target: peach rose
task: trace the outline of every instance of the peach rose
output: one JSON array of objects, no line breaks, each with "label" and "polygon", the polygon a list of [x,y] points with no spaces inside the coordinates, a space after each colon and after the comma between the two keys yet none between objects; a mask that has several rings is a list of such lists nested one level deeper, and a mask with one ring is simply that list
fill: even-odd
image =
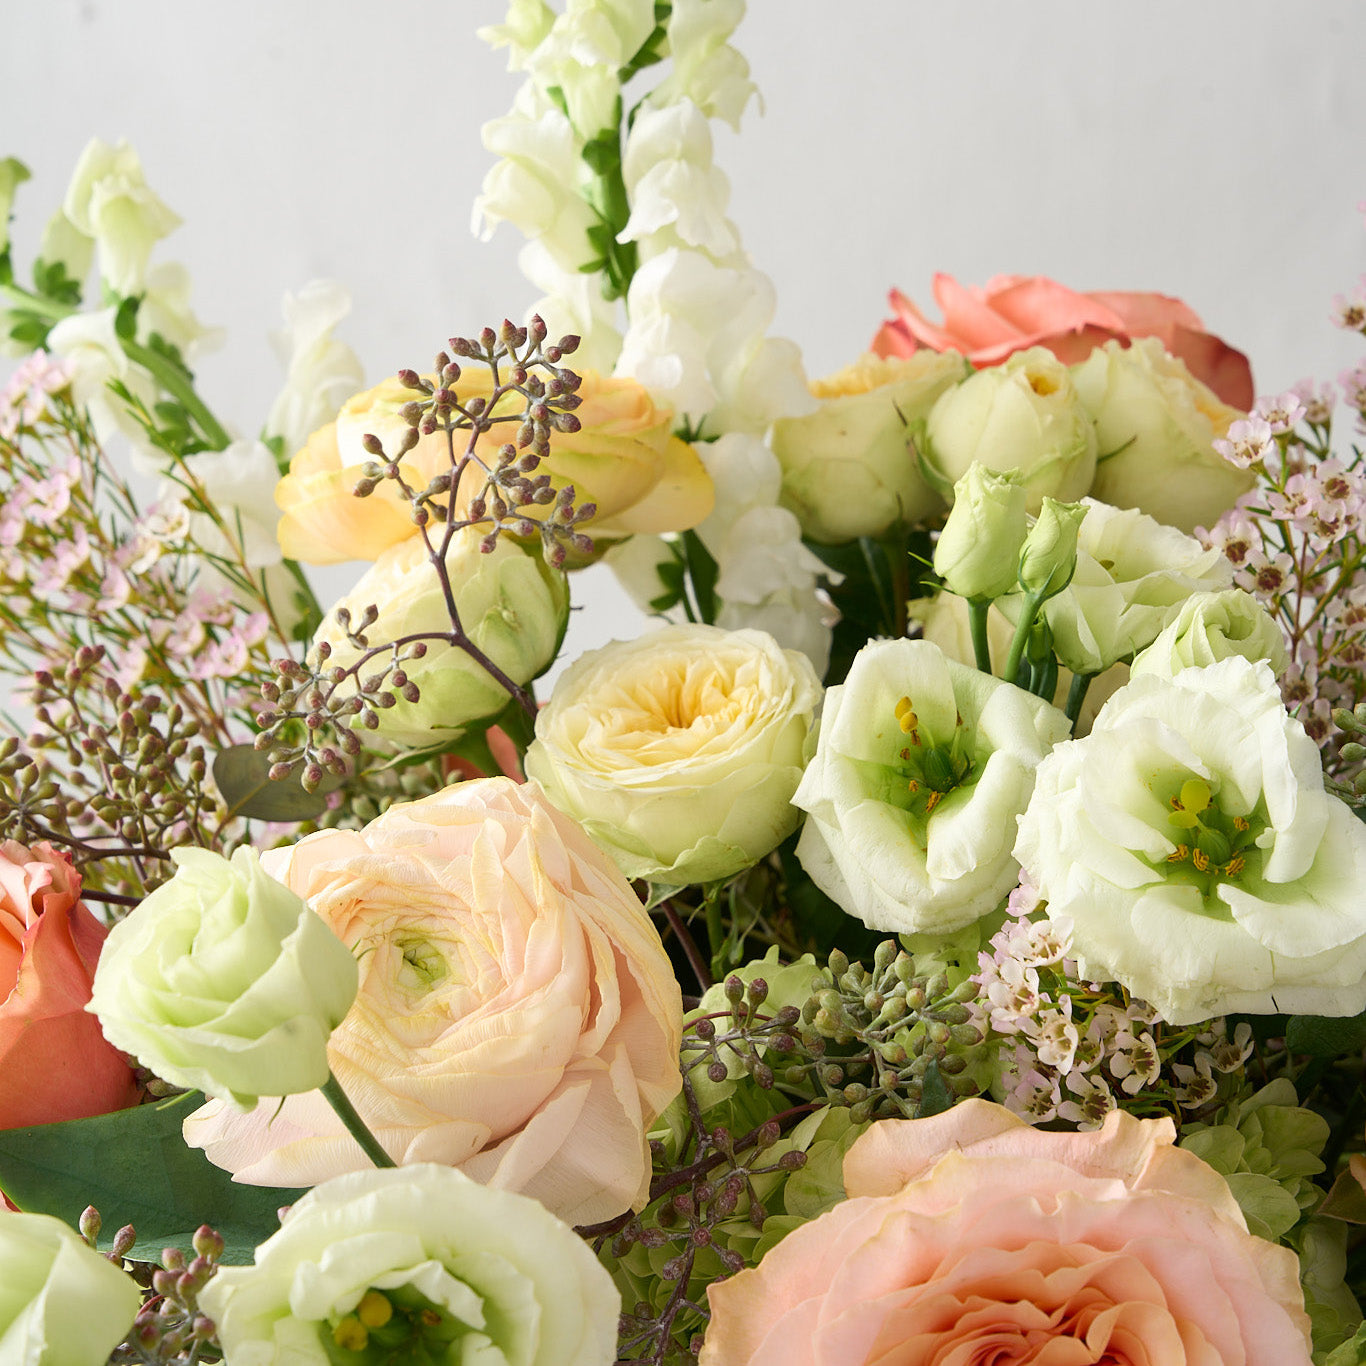
[{"label": "peach rose", "polygon": [[787,1236],[759,1264],[709,1289],[712,1316],[700,1366],[782,1363],[786,1366],[969,1366],[973,1363],[1112,1363],[1116,1366],[1183,1366],[1238,1362],[1246,1366],[1309,1366],[1309,1331],[1294,1252],[1252,1236],[1223,1177],[1192,1154],[1174,1147],[1170,1120],[1144,1120],[1113,1110],[1100,1130],[1086,1133],[1044,1133],[985,1100],[969,1100],[934,1118],[876,1123],[850,1149],[843,1164],[848,1200]]},{"label": "peach rose", "polygon": [[906,356],[921,348],[962,351],[977,367],[996,365],[1017,350],[1043,345],[1067,365],[1080,362],[1105,341],[1150,336],[1158,338],[1166,351],[1184,361],[1191,373],[1231,406],[1246,412],[1256,399],[1248,358],[1205,330],[1198,316],[1180,300],[1159,294],[1138,292],[1075,292],[1045,277],[996,276],[982,287],[960,285],[951,275],[935,274],[933,292],[945,320],[936,327],[897,289],[888,295],[896,317],[884,323],[874,340],[873,351],[884,356]]},{"label": "peach rose", "polygon": [[[554,434],[545,470],[556,489],[572,483],[580,504],[595,503],[598,514],[584,526],[591,537],[615,539],[632,534],[686,530],[710,514],[715,496],[710,479],[692,446],[672,435],[673,409],[656,404],[636,380],[581,374],[579,432]],[[315,432],[276,488],[276,501],[284,513],[277,532],[285,556],[313,564],[377,558],[382,551],[416,533],[408,505],[391,481],[382,481],[368,498],[358,500],[352,492],[371,458],[360,445],[365,434],[375,434],[390,451],[407,426],[398,413],[415,395],[393,377],[347,401],[334,423]],[[410,484],[419,488],[450,467],[448,439],[442,431],[422,438],[402,460]],[[462,400],[492,395],[491,372],[471,365],[455,387]],[[499,425],[481,439],[478,451],[486,459],[515,434],[515,426]],[[462,478],[460,496],[466,504],[480,492],[479,470],[471,468]],[[520,411],[521,398],[511,394],[494,407],[494,415]],[[554,507],[531,504],[519,511],[539,519]],[[468,433],[456,432],[456,454],[463,454]]]},{"label": "peach rose", "polygon": [[[358,999],[329,1042],[331,1069],[380,1143],[399,1163],[436,1162],[457,1167],[479,1182],[535,1197],[568,1223],[588,1223],[612,1217],[643,1198],[651,1175],[645,1130],[679,1090],[680,992],[656,931],[626,881],[584,833],[533,790],[503,777],[456,784],[422,800],[394,806],[359,832],[323,831],[263,857],[263,866],[305,899],[357,955],[362,973]],[[185,1138],[244,1183],[307,1186],[370,1163],[316,1092],[262,1103],[243,1116],[214,1101],[186,1120]]]},{"label": "peach rose", "polygon": [[137,1104],[140,1088],[126,1058],[104,1039],[98,1020],[84,1009],[107,930],[79,898],[81,880],[67,856],[43,842],[28,848],[15,841],[0,842],[0,989],[8,992],[0,1004],[0,1130],[99,1115]]}]

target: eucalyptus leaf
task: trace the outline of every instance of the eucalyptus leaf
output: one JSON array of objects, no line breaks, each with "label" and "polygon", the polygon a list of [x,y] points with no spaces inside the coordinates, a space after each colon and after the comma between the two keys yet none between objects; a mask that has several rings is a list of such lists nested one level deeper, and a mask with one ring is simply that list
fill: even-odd
[{"label": "eucalyptus leaf", "polygon": [[245,818],[282,822],[297,822],[313,819],[326,808],[325,791],[330,789],[326,780],[315,793],[304,792],[296,774],[275,782],[269,778],[270,763],[266,754],[245,743],[228,747],[215,755],[212,767],[213,778],[231,813]]},{"label": "eucalyptus leaf", "polygon": [[206,1221],[225,1238],[224,1263],[250,1264],[256,1246],[278,1228],[277,1210],[298,1200],[303,1190],[240,1184],[182,1140],[181,1122],[202,1100],[193,1092],[159,1104],[152,1103],[92,1118],[0,1131],[0,1188],[23,1211],[51,1214],[75,1228],[85,1207],[93,1205],[101,1215],[100,1247],[108,1248],[117,1229],[130,1223],[136,1232],[135,1258],[156,1261],[165,1245],[189,1249],[193,1233]]}]

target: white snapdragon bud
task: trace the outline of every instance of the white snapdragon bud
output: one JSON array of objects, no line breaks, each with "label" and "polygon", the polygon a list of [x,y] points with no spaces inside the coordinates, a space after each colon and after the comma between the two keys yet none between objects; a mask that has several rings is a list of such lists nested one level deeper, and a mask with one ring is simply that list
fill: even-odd
[{"label": "white snapdragon bud", "polygon": [[721,118],[737,131],[744,109],[757,90],[750,78],[749,62],[727,41],[745,13],[745,0],[673,0],[667,30],[672,69],[650,97],[651,104],[662,105],[686,98],[698,106],[707,117]]}]

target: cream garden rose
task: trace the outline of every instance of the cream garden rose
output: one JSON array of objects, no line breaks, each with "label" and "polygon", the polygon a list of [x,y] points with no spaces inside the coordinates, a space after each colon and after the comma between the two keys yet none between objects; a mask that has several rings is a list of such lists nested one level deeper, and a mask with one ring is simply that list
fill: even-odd
[{"label": "cream garden rose", "polygon": [[173,849],[176,876],[153,892],[111,930],[101,952],[87,1009],[97,1015],[108,1042],[136,1057],[164,1080],[248,1107],[260,1096],[308,1092],[328,1082],[327,1038],[356,998],[358,971],[350,951],[297,895],[265,872],[255,851],[243,846],[228,859],[197,847]]},{"label": "cream garden rose", "polygon": [[1023,690],[949,659],[930,642],[902,640],[874,641],[858,653],[844,683],[827,691],[817,750],[792,801],[808,813],[796,854],[813,881],[845,910],[873,928],[900,933],[953,932],[995,908],[1017,881],[1018,866],[1011,852],[1015,817],[1026,808],[1039,760],[1071,730],[1064,713]]},{"label": "cream garden rose", "polygon": [[1001,365],[975,373],[939,397],[926,422],[922,452],[928,472],[946,494],[974,461],[996,471],[1019,470],[1028,490],[1028,511],[1037,514],[1044,494],[1065,501],[1085,495],[1094,477],[1097,448],[1094,426],[1080,402],[1067,367],[1041,347],[1016,352]]},{"label": "cream garden rose", "polygon": [[[267,866],[311,906],[358,958],[361,980],[356,1002],[328,1044],[332,1071],[381,1145],[400,1163],[439,1161],[487,1184],[533,1196],[570,1223],[589,1223],[615,1216],[644,1196],[651,1169],[644,1133],[679,1089],[680,993],[658,934],[628,885],[602,852],[533,788],[499,778],[456,784],[419,801],[395,805],[360,831],[323,831],[267,856]],[[185,1121],[185,1138],[242,1181],[270,1185],[308,1185],[370,1164],[320,1093],[267,1100],[246,1116],[211,1103]]]},{"label": "cream garden rose", "polygon": [[822,690],[806,656],[782,648],[765,632],[683,624],[587,653],[565,671],[537,720],[536,739],[526,755],[526,774],[541,784],[552,802],[579,822],[612,857],[627,876],[677,884],[708,882],[738,873],[777,846],[801,820],[791,801],[810,751],[814,713]]},{"label": "cream garden rose", "polygon": [[1096,426],[1099,455],[1091,495],[1122,508],[1134,508],[1190,534],[1198,527],[1211,527],[1255,482],[1254,474],[1225,460],[1212,445],[1244,414],[1224,402],[1191,374],[1184,362],[1167,353],[1158,338],[1137,338],[1127,345],[1112,339],[1071,370],[1077,393]]},{"label": "cream garden rose", "polygon": [[[477,527],[458,529],[444,558],[462,627],[473,643],[516,684],[524,685],[544,671],[555,658],[568,619],[569,597],[565,574],[548,566],[538,548],[529,552],[510,538],[500,537],[489,554],[481,552],[482,534]],[[354,631],[368,606],[379,609],[378,620],[363,633],[372,648],[415,634],[451,632],[450,619],[442,585],[422,537],[411,537],[386,549],[346,596],[336,604],[315,635],[314,648],[325,641],[329,648],[328,667],[351,668],[362,651],[350,642],[336,615],[338,608],[347,610]],[[401,698],[394,706],[378,711],[378,734],[396,744],[413,747],[429,746],[457,736],[472,722],[496,714],[510,703],[508,690],[465,650],[433,639],[420,658],[404,659],[403,670],[420,695],[416,702]],[[373,663],[362,669],[360,681],[380,667]]]},{"label": "cream garden rose", "polygon": [[48,1215],[11,1212],[0,1208],[0,1361],[18,1366],[102,1366],[131,1328],[143,1297],[131,1277],[89,1246],[69,1226]]},{"label": "cream garden rose", "polygon": [[942,498],[924,481],[910,443],[909,424],[926,417],[937,399],[971,371],[959,354],[924,351],[905,359],[886,359],[869,354],[834,375],[811,383],[812,394],[821,402],[816,411],[806,416],[780,419],[774,426],[771,444],[783,468],[782,503],[796,514],[807,537],[823,543],[843,543],[861,536],[878,536],[895,522],[915,523],[942,507]]},{"label": "cream garden rose", "polygon": [[1366,828],[1340,800],[1325,793],[1317,746],[1286,712],[1269,666],[1233,656],[1207,667],[1136,677],[1109,700],[1086,738],[1060,745],[1039,764],[1034,794],[1020,822],[1015,855],[1045,900],[1049,916],[1070,918],[1079,978],[1118,981],[1178,1026],[1233,1012],[1353,1015],[1366,1008],[1366,906],[1359,892],[1366,878]]},{"label": "cream garden rose", "polygon": [[480,1185],[450,1167],[421,1163],[393,1169],[362,1171],[334,1178],[311,1190],[284,1214],[280,1230],[258,1248],[252,1267],[222,1267],[200,1295],[201,1307],[214,1319],[227,1362],[258,1366],[321,1366],[351,1358],[456,1366],[477,1361],[500,1366],[608,1366],[614,1359],[620,1295],[586,1243],[533,1199]]}]

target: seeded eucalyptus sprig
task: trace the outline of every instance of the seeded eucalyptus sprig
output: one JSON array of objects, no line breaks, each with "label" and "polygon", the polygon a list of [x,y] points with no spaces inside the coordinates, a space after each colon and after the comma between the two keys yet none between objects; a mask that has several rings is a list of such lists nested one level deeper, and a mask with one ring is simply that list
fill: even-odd
[{"label": "seeded eucalyptus sprig", "polygon": [[[401,701],[419,702],[421,690],[403,667],[437,644],[459,649],[486,671],[530,717],[535,715],[535,699],[476,644],[462,622],[447,557],[457,532],[481,529],[480,551],[491,554],[503,534],[538,540],[546,562],[560,571],[571,553],[590,554],[594,543],[580,528],[596,514],[594,503],[577,504],[573,485],[556,488],[541,466],[550,455],[553,432],[577,432],[580,376],[560,363],[579,346],[573,335],[547,345],[545,322],[535,316],[526,328],[504,321],[499,329],[485,328],[477,338],[452,337],[436,358],[431,377],[400,369],[397,379],[414,396],[398,410],[405,429],[388,451],[375,433],[364,434],[362,444],[371,457],[353,493],[363,499],[388,482],[408,504],[446,605],[449,629],[388,637],[373,603],[355,621],[349,609],[338,608],[335,619],[356,653],[345,665],[330,664],[331,647],[320,641],[305,662],[275,660],[275,678],[263,684],[256,748],[268,755],[270,778],[282,780],[298,772],[305,790],[314,792],[329,774],[341,780],[355,771],[364,747],[361,729],[377,730],[381,712]],[[405,457],[424,439],[444,434],[449,467],[419,486]],[[472,395],[463,379],[470,364],[488,369],[493,384]],[[501,427],[510,438],[489,454],[487,436]]]}]

